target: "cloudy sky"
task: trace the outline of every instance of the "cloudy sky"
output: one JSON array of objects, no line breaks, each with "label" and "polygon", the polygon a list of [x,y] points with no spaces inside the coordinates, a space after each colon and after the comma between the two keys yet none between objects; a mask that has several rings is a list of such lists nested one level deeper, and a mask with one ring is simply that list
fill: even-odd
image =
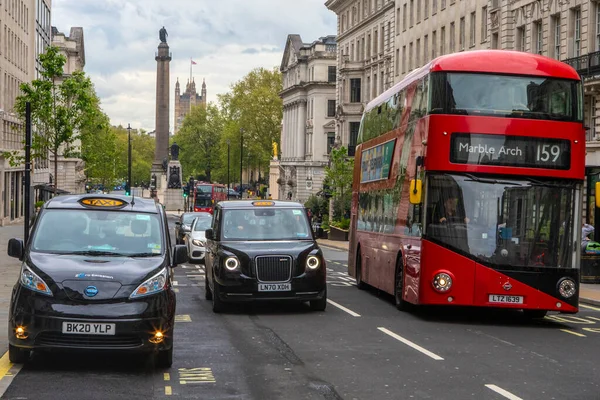
[{"label": "cloudy sky", "polygon": [[52,0],[52,25],[67,35],[72,26],[82,26],[84,30],[86,61],[85,70],[91,77],[102,102],[102,106],[113,124],[153,130],[155,123],[156,62],[154,58],[159,42],[158,30],[164,25],[168,32],[168,42],[173,58],[170,64],[171,131],[173,127],[174,86],[178,76],[184,91],[190,72],[190,58],[194,59],[193,74],[199,92],[202,79],[206,79],[209,102],[217,100],[217,94],[227,92],[231,84],[239,80],[254,67],[279,67],[287,35],[291,33],[300,34],[304,42],[312,42],[320,37],[336,33],[336,16],[324,6],[326,0]]}]

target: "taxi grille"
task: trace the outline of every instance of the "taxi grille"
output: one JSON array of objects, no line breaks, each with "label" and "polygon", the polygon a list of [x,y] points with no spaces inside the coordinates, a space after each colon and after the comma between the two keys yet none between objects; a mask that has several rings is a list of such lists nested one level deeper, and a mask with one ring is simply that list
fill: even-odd
[{"label": "taxi grille", "polygon": [[40,346],[55,347],[93,348],[134,348],[142,345],[142,339],[134,335],[101,336],[95,335],[77,335],[63,334],[59,332],[42,332],[36,337],[35,344]]},{"label": "taxi grille", "polygon": [[258,256],[255,260],[257,279],[262,282],[286,282],[290,280],[292,268],[292,258],[289,256]]}]

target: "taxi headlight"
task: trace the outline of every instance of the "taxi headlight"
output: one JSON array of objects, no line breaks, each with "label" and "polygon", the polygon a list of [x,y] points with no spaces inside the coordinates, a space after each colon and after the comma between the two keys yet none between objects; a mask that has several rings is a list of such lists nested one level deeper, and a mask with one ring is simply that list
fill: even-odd
[{"label": "taxi headlight", "polygon": [[560,295],[564,298],[571,298],[576,292],[576,285],[574,281],[572,279],[568,278],[564,278],[559,282],[558,287]]},{"label": "taxi headlight", "polygon": [[236,270],[239,266],[239,262],[237,258],[235,256],[231,256],[227,258],[226,257],[224,264],[227,270],[232,271]]},{"label": "taxi headlight", "polygon": [[20,278],[20,282],[22,286],[35,292],[40,293],[51,296],[53,295],[47,284],[36,274],[23,262],[22,266]]},{"label": "taxi headlight", "polygon": [[193,239],[192,242],[192,244],[196,246],[203,247],[205,246],[205,241],[197,239]]},{"label": "taxi headlight", "polygon": [[138,286],[130,296],[130,298],[138,298],[158,293],[165,290],[168,277],[167,270],[165,267],[161,271]]},{"label": "taxi headlight", "polygon": [[320,264],[320,261],[318,257],[313,255],[312,255],[308,257],[306,261],[306,264],[309,269],[314,270],[318,268]]},{"label": "taxi headlight", "polygon": [[452,282],[452,278],[449,274],[445,273],[439,273],[435,275],[433,282],[432,282],[435,290],[439,292],[446,292],[450,290],[452,286],[453,280]]}]

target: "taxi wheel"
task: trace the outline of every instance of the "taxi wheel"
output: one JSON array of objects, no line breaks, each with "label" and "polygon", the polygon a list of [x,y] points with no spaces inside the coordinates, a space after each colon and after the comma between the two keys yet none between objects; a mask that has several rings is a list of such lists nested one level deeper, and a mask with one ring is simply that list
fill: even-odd
[{"label": "taxi wheel", "polygon": [[167,350],[160,350],[156,356],[156,366],[159,368],[169,368],[172,366],[173,360],[173,347],[171,347],[171,348]]},{"label": "taxi wheel", "polygon": [[327,295],[326,290],[323,298],[316,300],[311,300],[309,303],[310,309],[313,311],[325,311],[327,303]]},{"label": "taxi wheel", "polygon": [[527,310],[523,310],[523,312],[524,316],[528,319],[539,319],[543,318],[547,315],[547,311],[545,310],[539,310],[525,309]]},{"label": "taxi wheel", "polygon": [[24,350],[9,344],[9,359],[10,363],[23,364],[28,361],[30,352],[28,350]]},{"label": "taxi wheel", "polygon": [[212,300],[213,296],[210,288],[209,285],[207,276],[205,274],[205,299],[208,300]]},{"label": "taxi wheel", "polygon": [[214,285],[212,295],[212,309],[214,313],[220,313],[224,311],[225,311],[225,305],[223,301],[221,300],[220,295],[220,291],[218,283],[214,282],[214,279],[213,281]]}]

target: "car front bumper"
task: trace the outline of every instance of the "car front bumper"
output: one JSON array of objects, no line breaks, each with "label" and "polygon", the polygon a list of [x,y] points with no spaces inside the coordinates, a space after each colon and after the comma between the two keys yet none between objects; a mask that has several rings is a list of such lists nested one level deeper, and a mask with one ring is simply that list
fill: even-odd
[{"label": "car front bumper", "polygon": [[205,259],[206,250],[205,247],[197,246],[192,243],[191,242],[188,248],[188,253],[189,259],[191,263],[203,263]]}]

